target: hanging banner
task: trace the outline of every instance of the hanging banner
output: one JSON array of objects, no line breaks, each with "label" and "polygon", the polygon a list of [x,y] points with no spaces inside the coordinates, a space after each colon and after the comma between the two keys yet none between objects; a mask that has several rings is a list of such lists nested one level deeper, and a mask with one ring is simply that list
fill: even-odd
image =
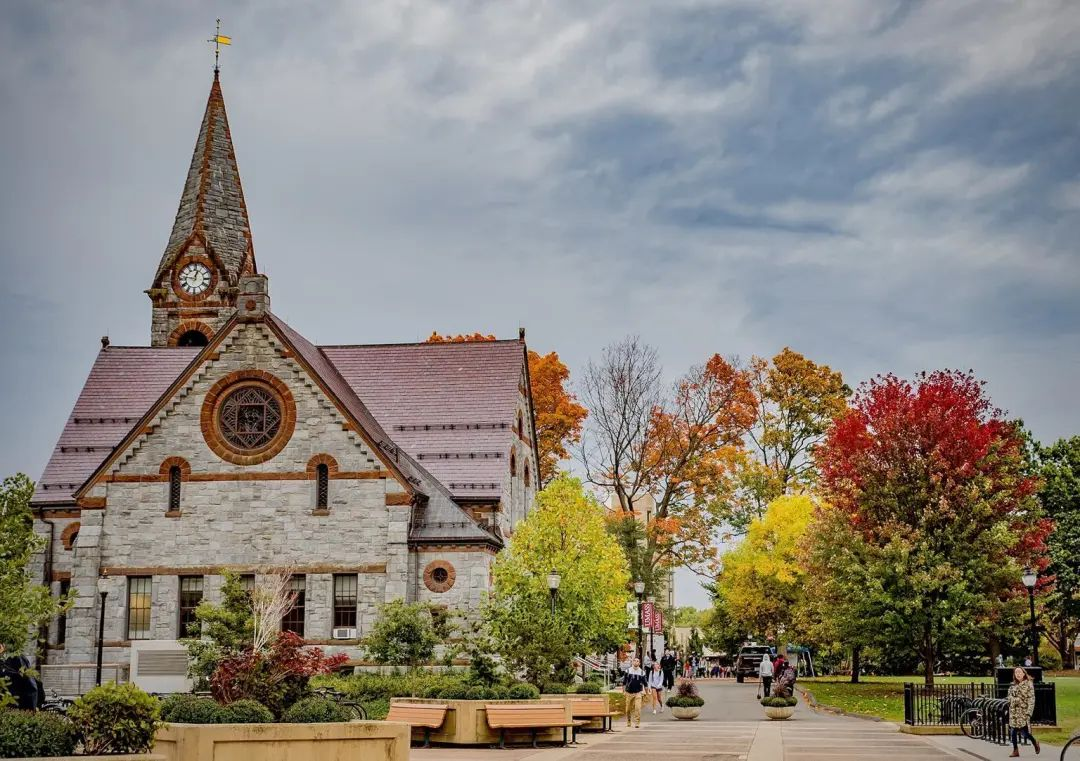
[{"label": "hanging banner", "polygon": [[627,624],[627,628],[630,630],[637,630],[639,625],[638,622],[638,607],[636,602],[626,602]]},{"label": "hanging banner", "polygon": [[653,613],[652,630],[655,633],[661,633],[663,630],[663,613],[661,609],[657,608]]},{"label": "hanging banner", "polygon": [[642,604],[642,626],[646,631],[654,629],[654,604],[650,602],[646,602]]}]

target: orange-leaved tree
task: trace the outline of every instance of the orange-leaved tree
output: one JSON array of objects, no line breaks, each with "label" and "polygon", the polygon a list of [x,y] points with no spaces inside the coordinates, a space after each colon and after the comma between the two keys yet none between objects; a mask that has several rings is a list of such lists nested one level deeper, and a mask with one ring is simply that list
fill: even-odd
[{"label": "orange-leaved tree", "polygon": [[[582,425],[588,411],[569,390],[569,370],[555,351],[544,354],[529,350],[528,357],[539,461],[539,478],[541,486],[549,482],[557,473],[558,464],[569,456],[566,446],[575,444],[580,440]],[[469,335],[443,336],[434,331],[426,342],[433,343],[455,343],[496,340],[495,336],[476,333]]]}]

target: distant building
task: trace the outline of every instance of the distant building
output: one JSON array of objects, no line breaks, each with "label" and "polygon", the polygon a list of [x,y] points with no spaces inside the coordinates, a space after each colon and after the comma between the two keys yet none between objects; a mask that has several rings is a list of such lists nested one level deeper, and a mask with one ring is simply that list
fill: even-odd
[{"label": "distant building", "polygon": [[[634,501],[633,510],[636,519],[643,526],[647,526],[655,515],[656,505],[654,497],[647,493],[640,496]],[[660,581],[661,592],[657,600],[666,611],[673,610],[675,605],[674,591],[675,585],[675,576],[674,571],[670,571]],[[612,511],[619,511],[621,507],[618,496],[613,492],[609,497],[607,508]]]}]

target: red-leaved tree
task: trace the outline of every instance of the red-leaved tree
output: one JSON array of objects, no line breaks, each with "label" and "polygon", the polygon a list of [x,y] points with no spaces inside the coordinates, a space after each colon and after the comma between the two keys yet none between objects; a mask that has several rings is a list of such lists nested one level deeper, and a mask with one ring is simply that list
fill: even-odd
[{"label": "red-leaved tree", "polygon": [[814,584],[819,616],[835,618],[834,631],[846,632],[855,644],[878,644],[883,651],[918,653],[928,685],[933,683],[934,663],[945,654],[985,644],[1005,604],[1021,590],[1020,568],[1025,565],[1045,567],[1045,540],[1052,526],[1041,514],[1034,496],[1037,485],[1018,424],[1008,421],[990,402],[981,383],[970,373],[937,370],[909,382],[888,374],[861,385],[848,410],[838,418],[815,453],[825,497],[830,507],[821,510],[809,534],[809,561],[820,583]]}]

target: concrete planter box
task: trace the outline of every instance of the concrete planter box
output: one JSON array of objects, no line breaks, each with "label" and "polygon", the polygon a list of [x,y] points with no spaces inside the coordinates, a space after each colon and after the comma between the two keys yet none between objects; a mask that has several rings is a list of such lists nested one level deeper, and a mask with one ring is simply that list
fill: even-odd
[{"label": "concrete planter box", "polygon": [[785,720],[790,718],[795,712],[795,706],[788,706],[784,707],[780,706],[763,706],[764,714],[771,720]]},{"label": "concrete planter box", "polygon": [[302,759],[306,761],[335,761],[346,758],[356,761],[408,761],[410,741],[409,725],[396,722],[355,722],[302,724],[231,724],[213,725],[169,723],[157,732],[154,752],[166,761],[248,761],[253,758],[262,761],[284,761],[288,759]]},{"label": "concrete planter box", "polygon": [[[568,705],[573,698],[582,699],[603,699],[605,703],[605,710],[611,711],[611,701],[609,693],[592,694],[588,694],[566,693],[568,694],[542,694],[540,699],[546,701],[566,702]],[[590,720],[588,724],[584,725],[581,729],[590,730],[602,730],[604,725],[603,720],[598,718]]]},{"label": "concrete planter box", "polygon": [[674,718],[681,720],[694,720],[698,718],[701,711],[701,707],[669,707]]},{"label": "concrete planter box", "polygon": [[[455,745],[490,745],[499,743],[499,731],[488,728],[485,704],[560,703],[564,708],[566,722],[571,720],[570,702],[566,700],[454,700],[411,698],[393,698],[390,702],[428,703],[445,704],[449,709],[442,727],[431,732],[430,739],[432,743]],[[563,736],[562,727],[538,733],[537,738],[540,742],[562,742]],[[508,742],[515,742],[530,736],[528,730],[516,733],[508,730]],[[423,730],[417,730],[412,734],[416,740],[423,740]]]},{"label": "concrete planter box", "polygon": [[95,755],[89,756],[43,757],[28,757],[9,759],[9,761],[165,761],[165,757],[161,755],[152,754],[125,754],[102,756]]}]

